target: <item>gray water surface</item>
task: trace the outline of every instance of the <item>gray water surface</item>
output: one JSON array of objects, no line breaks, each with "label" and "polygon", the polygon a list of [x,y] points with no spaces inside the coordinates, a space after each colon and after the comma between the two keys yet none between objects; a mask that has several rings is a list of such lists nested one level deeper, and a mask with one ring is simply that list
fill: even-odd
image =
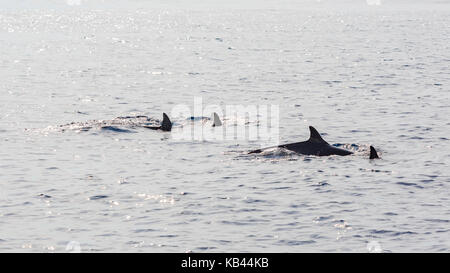
[{"label": "gray water surface", "polygon": [[[69,242],[79,243],[81,251],[136,252],[367,252],[375,242],[384,252],[450,252],[450,154],[449,150],[450,82],[450,5],[436,4],[435,8],[395,9],[368,6],[352,9],[321,9],[316,2],[312,8],[213,9],[117,8],[82,8],[3,9],[0,16],[0,252],[67,252]],[[328,142],[376,146],[382,160],[369,160],[364,152],[345,157],[317,157],[294,155],[246,156],[245,152],[261,147],[257,141],[173,141],[171,133],[135,128],[130,133],[111,130],[67,131],[50,130],[60,125],[91,120],[109,120],[121,116],[144,115],[157,119],[178,104],[192,105],[195,97],[202,97],[204,105],[280,105],[280,143],[303,141],[309,137],[308,125],[315,126]],[[179,126],[187,121],[174,118]]]}]

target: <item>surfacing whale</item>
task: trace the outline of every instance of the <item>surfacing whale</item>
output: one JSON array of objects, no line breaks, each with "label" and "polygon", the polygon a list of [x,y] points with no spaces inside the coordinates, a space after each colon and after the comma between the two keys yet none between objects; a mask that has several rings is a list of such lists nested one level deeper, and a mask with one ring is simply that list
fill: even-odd
[{"label": "surfacing whale", "polygon": [[[337,155],[344,156],[348,155],[353,154],[353,152],[335,147],[331,145],[324,140],[323,139],[315,128],[309,125],[310,133],[310,138],[306,141],[280,145],[277,147],[286,149],[300,154],[307,155],[324,156]],[[375,149],[370,145],[370,159],[379,158]],[[248,152],[250,154],[261,153],[264,149],[259,149]],[[273,148],[272,146],[268,148]]]},{"label": "surfacing whale", "polygon": [[163,113],[163,120],[161,126],[143,126],[141,127],[154,130],[171,131],[172,127],[172,123],[166,113]]},{"label": "surfacing whale", "polygon": [[50,126],[44,129],[35,131],[49,132],[52,131],[58,131],[63,132],[67,131],[84,132],[95,130],[109,131],[117,133],[136,133],[132,129],[146,128],[165,131],[170,131],[172,127],[172,123],[166,114],[163,114],[163,121],[150,117],[142,115],[130,116],[122,116],[109,120],[93,120],[81,122],[72,122],[67,124],[55,126]]},{"label": "surfacing whale", "polygon": [[211,127],[219,127],[223,125],[222,120],[221,122],[220,118],[216,112],[213,112],[212,116],[211,118],[207,117],[202,117],[204,116],[198,117],[192,116],[188,118],[188,120],[193,121],[197,121],[202,120],[200,121],[207,122],[212,121]]},{"label": "surfacing whale", "polygon": [[[117,133],[134,133],[133,129],[146,128],[144,129],[159,130],[169,132],[172,130],[173,124],[167,114],[163,112],[163,118],[162,122],[157,119],[142,115],[132,116],[123,116],[117,117],[111,120],[94,120],[83,122],[73,122],[68,124],[55,126],[55,127],[50,126],[44,130],[47,131],[59,131],[63,132],[69,130],[81,132],[84,132],[97,129],[105,131],[111,131]],[[212,121],[211,127],[215,127],[222,126],[222,122],[216,112],[210,118],[199,117],[198,119],[206,121]],[[189,119],[193,120],[197,118],[192,117]]]}]

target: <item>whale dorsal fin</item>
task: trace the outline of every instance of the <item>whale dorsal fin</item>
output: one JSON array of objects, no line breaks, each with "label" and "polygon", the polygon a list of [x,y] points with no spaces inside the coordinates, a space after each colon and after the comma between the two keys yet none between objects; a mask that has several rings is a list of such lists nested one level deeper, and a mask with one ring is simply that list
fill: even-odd
[{"label": "whale dorsal fin", "polygon": [[213,122],[212,127],[215,127],[222,126],[222,123],[217,113],[215,111],[213,114]]},{"label": "whale dorsal fin", "polygon": [[372,146],[370,146],[370,155],[369,159],[375,159],[379,158],[379,157],[374,147]]},{"label": "whale dorsal fin", "polygon": [[172,123],[166,113],[163,113],[163,119],[161,127],[161,130],[166,131],[171,131],[172,125]]},{"label": "whale dorsal fin", "polygon": [[312,141],[312,142],[328,144],[325,140],[324,141],[318,132],[314,127],[310,126],[309,125],[310,133],[310,137],[308,141]]}]

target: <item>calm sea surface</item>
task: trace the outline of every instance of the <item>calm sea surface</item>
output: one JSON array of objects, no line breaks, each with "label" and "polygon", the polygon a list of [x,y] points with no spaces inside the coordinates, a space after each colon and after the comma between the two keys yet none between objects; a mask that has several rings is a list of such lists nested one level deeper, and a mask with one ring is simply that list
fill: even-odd
[{"label": "calm sea surface", "polygon": [[[435,4],[428,8],[390,8],[386,5],[369,6],[362,1],[356,8],[321,8],[321,3],[282,9],[267,7],[259,9],[208,8],[200,9],[139,6],[125,8],[72,6],[32,9],[0,8],[0,252],[63,252],[75,250],[86,252],[334,252],[403,251],[450,252],[450,88],[450,5]],[[195,98],[201,98],[204,106],[217,105],[223,108],[224,128],[233,128],[233,122],[226,122],[226,105],[279,105],[279,143],[303,141],[309,137],[308,125],[313,125],[329,143],[353,144],[362,151],[348,157],[313,157],[278,153],[260,156],[247,156],[246,151],[262,147],[258,141],[245,139],[204,141],[177,141],[172,134],[139,128],[124,131],[93,129],[88,131],[58,130],[58,125],[93,120],[108,120],[121,116],[145,115],[157,119],[182,104],[193,107]],[[367,145],[375,145],[382,160],[367,160]],[[190,121],[174,117],[174,128],[189,125]],[[193,122],[207,130],[214,130],[201,120]]]}]

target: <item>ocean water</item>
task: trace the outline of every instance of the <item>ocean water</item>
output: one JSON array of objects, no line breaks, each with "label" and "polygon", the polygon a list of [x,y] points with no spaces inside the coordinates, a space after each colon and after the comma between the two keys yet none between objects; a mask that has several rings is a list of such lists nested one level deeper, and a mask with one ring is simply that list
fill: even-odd
[{"label": "ocean water", "polygon": [[[94,5],[86,1],[75,2],[51,1],[45,5],[25,6],[3,0],[0,19],[0,252],[371,252],[450,252],[450,136],[450,5],[443,2],[416,3],[364,1],[343,1],[342,6],[324,1],[284,2],[279,6],[273,3],[226,6],[191,6],[185,1],[183,6],[137,2]],[[357,153],[344,157],[312,157],[276,152],[260,156],[246,155],[249,150],[261,148],[261,141],[252,139],[176,140],[176,134],[126,126],[121,130],[105,130],[94,126],[91,130],[61,129],[60,125],[84,123],[95,124],[118,117],[144,115],[156,120],[183,104],[193,109],[198,98],[204,106],[217,105],[222,109],[223,127],[211,128],[207,119],[193,113],[194,121],[173,116],[174,128],[199,127],[206,131],[225,129],[232,130],[238,125],[225,112],[227,105],[261,106],[274,105],[279,108],[277,138],[281,144],[302,141],[309,137],[308,126],[313,125],[328,142],[343,144]],[[382,159],[369,161],[366,149],[370,144],[376,147]]]}]

